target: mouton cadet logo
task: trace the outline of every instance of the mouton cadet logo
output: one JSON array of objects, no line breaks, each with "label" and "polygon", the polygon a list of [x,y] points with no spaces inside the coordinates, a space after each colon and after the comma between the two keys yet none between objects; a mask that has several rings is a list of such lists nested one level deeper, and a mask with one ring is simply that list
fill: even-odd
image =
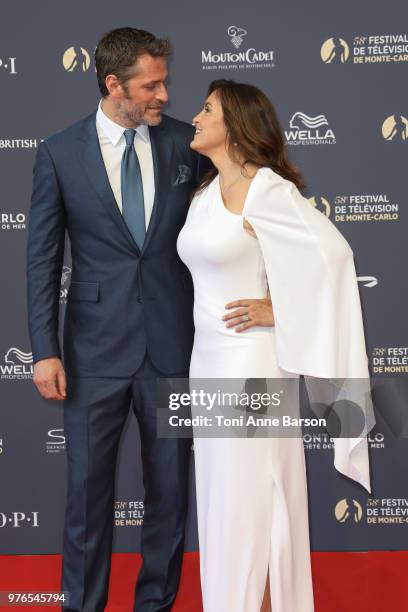
[{"label": "mouton cadet logo", "polygon": [[247,35],[247,31],[245,29],[237,27],[238,26],[230,26],[227,31],[228,36],[230,36],[231,42],[236,49],[238,49],[241,45],[243,41],[243,37]]},{"label": "mouton cadet logo", "polygon": [[226,29],[226,33],[230,40],[230,42],[236,51],[225,50],[215,51],[211,49],[201,51],[201,62],[203,70],[230,69],[263,69],[275,67],[275,51],[270,49],[266,50],[258,50],[255,46],[251,46],[246,49],[241,48],[245,42],[250,38],[250,45],[252,40],[248,34],[247,30],[241,27],[235,25],[231,25]]}]

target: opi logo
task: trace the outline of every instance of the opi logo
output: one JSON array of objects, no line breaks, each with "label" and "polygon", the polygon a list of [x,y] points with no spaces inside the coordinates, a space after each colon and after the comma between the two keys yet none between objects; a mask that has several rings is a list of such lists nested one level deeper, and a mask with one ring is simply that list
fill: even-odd
[{"label": "opi logo", "polygon": [[0,68],[4,70],[10,74],[17,74],[16,67],[16,58],[3,58],[5,59],[0,58]]},{"label": "opi logo", "polygon": [[15,528],[24,527],[39,527],[39,511],[35,512],[26,513],[22,512],[11,512],[7,514],[0,512],[0,528],[9,527]]}]

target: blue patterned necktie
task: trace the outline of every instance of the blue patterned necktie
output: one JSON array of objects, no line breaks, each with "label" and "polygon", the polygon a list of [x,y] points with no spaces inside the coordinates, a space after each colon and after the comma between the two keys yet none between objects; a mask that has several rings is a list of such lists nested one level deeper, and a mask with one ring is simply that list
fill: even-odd
[{"label": "blue patterned necktie", "polygon": [[137,245],[142,249],[146,232],[145,219],[144,198],[141,171],[139,161],[134,147],[135,129],[126,129],[124,132],[126,143],[126,147],[122,157],[121,168],[121,184],[122,206],[122,212],[124,220]]}]

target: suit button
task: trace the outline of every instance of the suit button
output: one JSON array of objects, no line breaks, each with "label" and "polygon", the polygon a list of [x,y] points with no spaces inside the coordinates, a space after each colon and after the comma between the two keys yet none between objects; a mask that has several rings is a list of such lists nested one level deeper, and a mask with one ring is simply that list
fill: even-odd
[{"label": "suit button", "polygon": [[142,303],[143,299],[142,301],[142,297],[139,296],[137,299],[138,304],[139,303]]}]

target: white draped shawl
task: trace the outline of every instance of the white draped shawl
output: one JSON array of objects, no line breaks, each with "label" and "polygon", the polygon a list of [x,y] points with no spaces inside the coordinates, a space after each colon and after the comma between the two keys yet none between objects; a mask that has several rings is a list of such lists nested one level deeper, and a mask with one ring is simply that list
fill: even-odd
[{"label": "white draped shawl", "polygon": [[353,438],[339,437],[334,439],[334,465],[338,471],[358,482],[370,492],[367,434],[375,423],[369,391],[369,377],[360,300],[352,251],[348,243],[330,220],[303,197],[293,183],[284,179],[269,168],[261,168],[251,183],[242,214],[255,230],[263,255],[275,317],[275,333],[278,364],[284,371],[321,379],[334,379],[337,383],[341,379],[353,389],[352,381],[367,381],[365,397],[353,397],[346,391],[345,397],[358,403],[365,415],[365,427],[362,436]]}]

